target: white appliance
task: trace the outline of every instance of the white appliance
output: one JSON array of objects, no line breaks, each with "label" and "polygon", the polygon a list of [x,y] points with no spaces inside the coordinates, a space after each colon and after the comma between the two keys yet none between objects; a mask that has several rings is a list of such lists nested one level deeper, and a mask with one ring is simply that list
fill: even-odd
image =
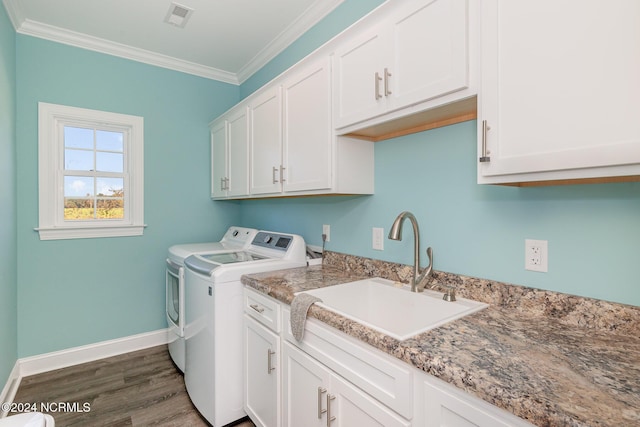
[{"label": "white appliance", "polygon": [[184,328],[185,321],[184,314],[184,259],[193,254],[202,253],[227,252],[242,249],[249,245],[258,231],[255,229],[232,226],[226,232],[219,242],[183,244],[171,246],[168,251],[168,257],[166,261],[166,314],[169,327],[168,346],[171,358],[179,369],[184,373],[185,355]]},{"label": "white appliance", "polygon": [[259,231],[249,246],[243,251],[213,254],[197,254],[185,258],[185,288],[186,314],[185,337],[186,348],[185,381],[187,391],[195,407],[214,427],[220,427],[246,416],[243,406],[242,348],[243,288],[239,278],[245,274],[306,266],[306,250],[303,238],[296,235]]}]

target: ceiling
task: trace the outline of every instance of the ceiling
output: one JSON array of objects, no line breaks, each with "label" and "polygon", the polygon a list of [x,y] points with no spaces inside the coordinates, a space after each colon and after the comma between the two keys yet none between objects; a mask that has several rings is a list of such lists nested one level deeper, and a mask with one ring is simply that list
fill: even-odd
[{"label": "ceiling", "polygon": [[[130,59],[234,84],[242,83],[312,26],[345,0],[89,0],[3,0],[7,12],[17,32]],[[184,28],[165,22],[173,3],[192,10]]]}]

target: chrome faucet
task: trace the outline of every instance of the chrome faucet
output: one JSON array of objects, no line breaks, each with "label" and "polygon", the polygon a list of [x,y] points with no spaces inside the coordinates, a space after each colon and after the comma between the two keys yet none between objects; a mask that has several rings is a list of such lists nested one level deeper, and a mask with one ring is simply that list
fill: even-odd
[{"label": "chrome faucet", "polygon": [[413,227],[414,237],[414,267],[413,278],[411,284],[411,292],[422,292],[424,289],[431,276],[432,270],[433,253],[431,247],[427,248],[426,252],[429,259],[429,265],[420,273],[420,253],[419,230],[417,221],[414,215],[411,212],[405,211],[400,213],[394,221],[388,236],[389,239],[394,240],[402,240],[402,225],[405,219],[409,219]]}]

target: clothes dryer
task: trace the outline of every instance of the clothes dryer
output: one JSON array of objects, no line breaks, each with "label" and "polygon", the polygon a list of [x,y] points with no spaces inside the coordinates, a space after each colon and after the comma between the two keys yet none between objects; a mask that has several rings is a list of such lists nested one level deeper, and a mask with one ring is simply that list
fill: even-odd
[{"label": "clothes dryer", "polygon": [[216,242],[183,244],[171,246],[168,251],[168,256],[166,260],[166,316],[169,327],[168,346],[171,357],[177,367],[184,373],[185,355],[184,328],[185,321],[184,296],[184,259],[191,255],[199,253],[217,253],[241,250],[249,245],[257,233],[256,229],[247,228],[235,226],[231,226],[226,232],[220,241]]}]

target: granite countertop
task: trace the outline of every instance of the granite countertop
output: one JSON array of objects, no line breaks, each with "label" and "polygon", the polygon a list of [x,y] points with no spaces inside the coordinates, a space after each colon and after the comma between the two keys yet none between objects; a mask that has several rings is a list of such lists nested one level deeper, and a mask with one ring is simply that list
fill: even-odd
[{"label": "granite countertop", "polygon": [[[640,426],[640,308],[438,272],[434,272],[434,282],[455,286],[459,296],[489,303],[486,309],[403,341],[397,340],[316,305],[310,308],[308,315],[430,374],[435,376],[539,426]],[[330,253],[334,260],[323,265],[247,275],[241,279],[244,284],[289,305],[296,292],[328,286],[373,276],[378,276],[406,282],[411,270],[404,266]]]}]

